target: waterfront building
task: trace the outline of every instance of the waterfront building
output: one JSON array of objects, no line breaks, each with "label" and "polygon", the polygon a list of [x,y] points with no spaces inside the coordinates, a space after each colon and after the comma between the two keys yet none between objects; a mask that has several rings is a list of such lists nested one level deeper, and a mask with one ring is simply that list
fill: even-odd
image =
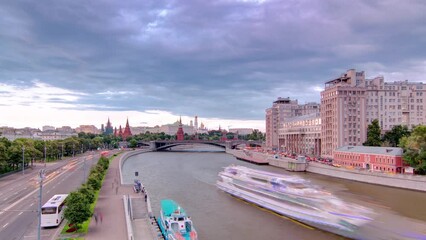
[{"label": "waterfront building", "polygon": [[294,110],[298,104],[297,100],[292,100],[289,98],[283,98],[279,97],[273,104],[271,108],[266,109],[266,147],[269,149],[278,149],[279,145],[278,136],[278,128],[281,126],[285,119],[289,118],[294,116]]},{"label": "waterfront building", "polygon": [[184,132],[182,126],[182,122],[180,118],[179,122],[178,129],[176,133],[176,140],[181,141],[185,140],[184,139]]},{"label": "waterfront building", "polygon": [[75,129],[77,133],[82,132],[86,133],[99,134],[100,132],[100,131],[96,126],[92,125],[81,125]]},{"label": "waterfront building", "polygon": [[421,124],[426,124],[426,86],[421,82],[396,81],[394,82],[384,82],[384,78],[380,76],[366,81],[367,97],[367,105],[366,120],[369,125],[374,119],[378,119],[381,128],[383,133],[392,129],[393,126],[398,125],[404,125],[411,129],[415,126]]},{"label": "waterfront building", "polygon": [[151,127],[144,126],[134,127],[130,126],[130,129],[133,135],[144,134],[147,132],[154,133],[160,133],[160,128],[157,124],[157,126]]},{"label": "waterfront building", "polygon": [[319,111],[315,113],[307,114],[300,116],[289,118],[285,120],[281,128],[278,129],[279,135],[279,142],[280,150],[290,154],[320,156],[321,150],[321,119]]},{"label": "waterfront building", "polygon": [[356,146],[344,146],[339,148],[334,151],[333,159],[333,163],[352,168],[364,169],[377,172],[403,173],[403,162],[402,158],[403,152],[402,148],[392,147],[378,147]]},{"label": "waterfront building", "polygon": [[374,119],[378,119],[383,134],[397,125],[405,125],[410,129],[419,124],[426,124],[426,114],[425,110],[426,96],[426,86],[421,82],[410,82],[406,81],[385,82],[382,76],[371,79],[365,79],[365,73],[351,69],[339,77],[325,83],[325,90],[321,92],[321,113],[322,129],[321,133],[322,143],[321,152],[323,157],[332,157],[334,150],[340,147],[348,145],[353,146],[361,145],[366,139],[367,127]]},{"label": "waterfront building", "polygon": [[363,72],[357,72],[352,68],[339,77],[325,83],[325,88],[321,93],[321,151],[321,156],[333,158],[333,151],[339,147],[349,145],[351,146],[362,145],[366,138],[367,123],[366,118],[366,102],[365,73]]},{"label": "waterfront building", "polygon": [[279,129],[282,128],[283,123],[289,119],[294,117],[312,114],[315,113],[319,113],[320,109],[320,104],[312,102],[304,104],[298,104],[298,100],[292,100],[289,98],[279,98],[273,102],[273,107],[266,109],[266,147],[269,149],[281,149],[281,145],[279,143]]},{"label": "waterfront building", "polygon": [[229,128],[229,132],[237,134],[243,136],[248,135],[253,133],[254,129],[252,128]]}]

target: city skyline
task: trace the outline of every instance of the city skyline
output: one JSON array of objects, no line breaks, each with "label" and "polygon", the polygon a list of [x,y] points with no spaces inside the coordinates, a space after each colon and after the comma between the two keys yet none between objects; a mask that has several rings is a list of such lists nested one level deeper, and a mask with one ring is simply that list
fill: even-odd
[{"label": "city skyline", "polygon": [[247,0],[243,1],[176,2],[160,1],[137,1],[93,3],[89,2],[1,2],[0,65],[0,96],[1,126],[25,127],[94,125],[98,127],[109,117],[118,125],[123,124],[128,116],[132,126],[155,126],[174,122],[180,117],[187,122],[197,114],[208,128],[249,127],[265,131],[265,109],[278,97],[289,97],[303,103],[318,102],[325,82],[352,68],[365,71],[368,79],[383,74],[385,81],[426,81],[426,50],[423,46],[426,35],[425,21],[426,4],[422,1],[358,1],[354,2],[326,1],[286,1]]}]

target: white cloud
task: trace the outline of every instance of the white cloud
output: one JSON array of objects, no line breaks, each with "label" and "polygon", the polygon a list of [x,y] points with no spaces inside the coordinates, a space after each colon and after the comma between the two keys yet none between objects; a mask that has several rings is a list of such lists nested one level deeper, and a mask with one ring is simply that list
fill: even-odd
[{"label": "white cloud", "polygon": [[79,99],[86,94],[56,87],[42,82],[38,80],[33,80],[31,86],[15,85],[0,83],[0,89],[2,89],[0,93],[0,101],[2,105],[14,107],[21,106],[27,106],[40,109],[41,108],[55,108],[53,109],[68,108],[75,107]]},{"label": "white cloud", "polygon": [[[0,120],[0,126],[21,127],[31,127],[40,128],[45,125],[52,125],[57,127],[64,126],[76,127],[80,125],[96,125],[99,129],[101,124],[105,124],[109,116],[114,126],[124,125],[127,117],[133,127],[141,125],[148,126],[162,125],[172,123],[181,117],[184,124],[188,124],[194,117],[173,115],[171,112],[161,110],[133,111],[116,111],[108,110],[108,106],[83,104],[79,103],[80,98],[86,94],[56,87],[42,82],[38,80],[33,80],[31,86],[13,85],[0,83],[0,112],[2,112],[2,116]],[[203,122],[206,127],[210,129],[216,129],[220,126],[225,129],[231,125],[234,127],[248,127],[264,130],[264,121],[237,120],[211,119],[204,119],[200,118],[199,123]],[[123,91],[115,92],[108,91],[97,94],[106,95],[119,95],[132,94],[132,92]],[[106,109],[104,110],[83,110],[96,107]]]}]

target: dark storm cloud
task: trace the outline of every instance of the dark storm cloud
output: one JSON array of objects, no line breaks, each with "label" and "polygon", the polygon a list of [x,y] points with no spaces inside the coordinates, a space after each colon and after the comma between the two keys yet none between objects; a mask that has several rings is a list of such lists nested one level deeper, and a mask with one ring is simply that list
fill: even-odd
[{"label": "dark storm cloud", "polygon": [[0,4],[0,82],[6,83],[18,80],[28,82],[38,79],[51,85],[85,93],[79,100],[81,105],[102,109],[106,106],[118,110],[166,110],[178,115],[197,115],[205,117],[244,119],[264,119],[264,110],[278,97],[292,97],[302,102],[319,101],[318,88],[322,87],[324,82],[339,75],[350,67],[368,71],[367,76],[384,75],[396,72],[405,80],[409,76],[411,81],[424,80],[426,60],[426,3],[422,1],[251,1],[194,1],[81,1],[53,1],[12,1]]}]

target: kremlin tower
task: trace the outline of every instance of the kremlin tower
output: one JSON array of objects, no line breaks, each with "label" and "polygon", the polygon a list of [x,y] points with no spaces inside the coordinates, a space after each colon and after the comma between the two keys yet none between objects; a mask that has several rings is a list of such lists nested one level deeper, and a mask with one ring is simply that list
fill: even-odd
[{"label": "kremlin tower", "polygon": [[121,136],[122,136],[122,138],[124,141],[128,138],[126,137],[132,136],[132,134],[130,128],[128,118],[126,124],[124,131]]},{"label": "kremlin tower", "polygon": [[183,131],[181,117],[179,121],[179,126],[178,130],[176,134],[177,138],[176,136],[176,140],[181,141],[185,140],[184,139],[184,133]]},{"label": "kremlin tower", "polygon": [[104,132],[102,132],[106,135],[115,135],[113,136],[122,138],[123,141],[126,141],[127,138],[132,135],[130,128],[128,119],[127,118],[125,129],[124,127],[124,132],[120,124],[119,129],[116,128],[118,127],[113,128],[111,124],[110,120],[108,117],[108,121]]}]

